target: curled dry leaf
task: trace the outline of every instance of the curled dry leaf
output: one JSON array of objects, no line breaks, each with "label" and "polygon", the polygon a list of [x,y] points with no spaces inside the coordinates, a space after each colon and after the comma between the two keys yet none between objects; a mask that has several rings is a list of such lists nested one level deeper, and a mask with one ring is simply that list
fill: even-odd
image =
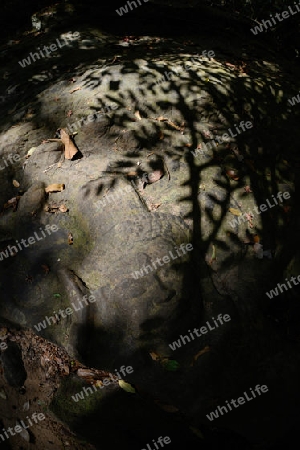
[{"label": "curled dry leaf", "polygon": [[194,354],[193,360],[191,364],[192,367],[194,364],[200,356],[210,351],[210,347],[208,346],[205,347],[195,355]]},{"label": "curled dry leaf", "polygon": [[61,140],[64,145],[65,149],[65,153],[64,155],[66,159],[72,159],[78,151],[78,150],[72,139],[65,129],[60,129],[60,134]]},{"label": "curled dry leaf", "polygon": [[73,245],[73,237],[72,233],[69,233],[68,236],[68,243],[69,245]]},{"label": "curled dry leaf", "polygon": [[72,93],[71,94],[77,91],[82,89],[82,87],[78,86],[80,87],[77,87],[75,88],[68,92]]},{"label": "curled dry leaf", "polygon": [[31,147],[28,151],[26,155],[26,158],[28,158],[33,154],[37,147]]},{"label": "curled dry leaf", "polygon": [[152,359],[152,360],[156,361],[160,359],[161,357],[157,354],[155,352],[151,352],[149,353]]},{"label": "curled dry leaf", "polygon": [[139,119],[139,121],[143,119],[141,117],[139,111],[136,111],[134,114],[138,121]]},{"label": "curled dry leaf", "polygon": [[212,245],[212,254],[210,258],[207,254],[205,258],[205,259],[208,265],[210,265],[217,259],[216,256],[216,250],[215,245]]},{"label": "curled dry leaf", "polygon": [[67,212],[68,210],[68,208],[63,204],[62,203],[59,207],[59,211],[63,213]]},{"label": "curled dry leaf", "polygon": [[60,192],[64,190],[65,188],[65,184],[50,184],[52,185],[48,185],[45,189],[46,194],[47,193],[52,192]]}]

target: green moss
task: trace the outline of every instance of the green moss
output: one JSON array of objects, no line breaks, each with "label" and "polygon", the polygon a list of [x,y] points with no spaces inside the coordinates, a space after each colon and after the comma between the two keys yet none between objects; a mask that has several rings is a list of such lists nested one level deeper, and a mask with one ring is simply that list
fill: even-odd
[{"label": "green moss", "polygon": [[84,395],[84,399],[80,399],[76,402],[71,397],[74,396],[84,388],[90,387],[94,390],[92,386],[83,382],[78,378],[74,376],[71,376],[63,380],[57,393],[50,406],[51,411],[64,422],[68,423],[71,426],[75,425],[79,417],[87,416],[96,411],[99,406],[99,402],[102,398],[102,393],[99,388],[95,392]]}]

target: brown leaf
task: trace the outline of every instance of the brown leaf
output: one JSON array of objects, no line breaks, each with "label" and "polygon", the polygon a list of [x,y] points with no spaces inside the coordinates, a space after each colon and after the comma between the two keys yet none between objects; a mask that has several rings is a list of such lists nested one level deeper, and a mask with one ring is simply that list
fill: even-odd
[{"label": "brown leaf", "polygon": [[48,185],[45,189],[46,194],[47,193],[52,192],[60,192],[64,190],[65,189],[65,185],[63,184],[50,184],[52,185]]},{"label": "brown leaf", "polygon": [[161,357],[157,354],[155,352],[151,352],[149,353],[152,359],[152,360],[156,361],[160,359]]},{"label": "brown leaf", "polygon": [[73,237],[72,233],[69,233],[68,236],[68,243],[69,245],[73,245]]},{"label": "brown leaf", "polygon": [[78,86],[80,87],[77,87],[75,88],[68,92],[72,93],[71,94],[77,91],[82,89],[82,87]]},{"label": "brown leaf", "polygon": [[65,147],[65,158],[71,160],[75,155],[78,151],[78,150],[73,141],[65,129],[60,129],[60,132],[61,140],[63,143]]},{"label": "brown leaf", "polygon": [[195,355],[194,354],[193,360],[191,364],[192,367],[194,364],[200,356],[210,351],[210,347],[208,346],[205,347]]},{"label": "brown leaf", "polygon": [[73,114],[72,110],[70,110],[68,111],[66,116],[69,117]]},{"label": "brown leaf", "polygon": [[12,182],[14,186],[18,188],[20,185],[20,183],[18,181],[14,180],[12,181],[14,182]]}]

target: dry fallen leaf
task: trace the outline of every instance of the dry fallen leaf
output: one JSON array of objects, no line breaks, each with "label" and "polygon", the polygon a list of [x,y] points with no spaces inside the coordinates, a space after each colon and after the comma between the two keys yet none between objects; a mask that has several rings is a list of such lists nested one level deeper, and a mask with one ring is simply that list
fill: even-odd
[{"label": "dry fallen leaf", "polygon": [[152,360],[156,361],[160,359],[161,357],[157,354],[155,352],[151,352],[149,353],[152,359]]},{"label": "dry fallen leaf", "polygon": [[212,245],[212,255],[210,258],[207,254],[205,258],[205,259],[208,265],[211,265],[213,261],[217,259],[216,256],[216,249],[214,245]]},{"label": "dry fallen leaf", "polygon": [[71,245],[73,244],[73,237],[72,233],[69,233],[68,236],[68,244]]},{"label": "dry fallen leaf", "polygon": [[69,110],[66,115],[68,117],[69,117],[73,114],[72,110]]},{"label": "dry fallen leaf", "polygon": [[64,144],[65,150],[65,155],[64,155],[66,159],[72,159],[78,151],[78,150],[73,141],[65,129],[60,129],[60,134],[62,143]]},{"label": "dry fallen leaf", "polygon": [[241,211],[240,211],[237,209],[233,208],[229,208],[229,211],[233,214],[237,216],[241,216],[242,215]]},{"label": "dry fallen leaf", "polygon": [[75,88],[68,92],[72,93],[71,94],[77,91],[82,89],[82,87],[78,86],[80,87],[77,87]]},{"label": "dry fallen leaf", "polygon": [[47,193],[52,192],[60,192],[64,190],[65,189],[65,185],[63,184],[50,184],[52,185],[48,185],[45,189],[46,194]]},{"label": "dry fallen leaf", "polygon": [[132,393],[136,393],[136,391],[134,387],[130,384],[122,380],[118,380],[118,383],[121,388],[127,392]]},{"label": "dry fallen leaf", "polygon": [[14,180],[12,181],[14,182],[12,182],[14,186],[18,188],[20,185],[20,183],[18,181]]},{"label": "dry fallen leaf", "polygon": [[136,111],[134,114],[137,119],[138,120],[142,120],[141,116],[140,115],[139,111]]},{"label": "dry fallen leaf", "polygon": [[[33,153],[36,149],[38,147],[34,147],[30,148],[25,157],[25,158],[29,158]],[[43,144],[43,141],[42,142]]]},{"label": "dry fallen leaf", "polygon": [[195,355],[194,354],[193,360],[191,364],[192,367],[194,364],[200,356],[210,351],[210,347],[208,346],[205,347]]}]

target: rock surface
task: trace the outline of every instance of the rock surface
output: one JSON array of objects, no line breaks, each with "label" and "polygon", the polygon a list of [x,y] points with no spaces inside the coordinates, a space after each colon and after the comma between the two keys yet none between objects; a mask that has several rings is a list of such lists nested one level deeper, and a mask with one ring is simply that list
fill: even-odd
[{"label": "rock surface", "polygon": [[[271,52],[237,41],[228,51],[227,44],[214,36],[211,40],[195,38],[190,46],[178,38],[145,37],[121,40],[99,30],[80,26],[79,37],[60,51],[56,62],[37,60],[21,72],[20,95],[13,111],[1,105],[8,115],[2,122],[0,141],[4,161],[11,154],[21,154],[21,160],[0,171],[1,190],[0,199],[3,205],[22,190],[17,209],[3,208],[0,219],[1,251],[38,234],[42,238],[13,255],[2,256],[0,282],[5,295],[0,307],[1,319],[17,326],[28,327],[67,350],[70,356],[91,367],[113,371],[124,365],[131,365],[135,371],[125,379],[136,386],[138,391],[167,405],[173,405],[195,424],[209,425],[206,414],[258,383],[268,385],[271,397],[258,400],[262,424],[256,424],[257,407],[253,404],[220,419],[223,428],[234,431],[251,441],[261,442],[274,441],[288,429],[288,423],[278,419],[283,408],[290,419],[295,412],[288,402],[290,386],[296,399],[300,397],[297,374],[290,375],[298,359],[298,333],[288,306],[279,311],[265,294],[280,281],[300,273],[297,200],[299,171],[297,111],[286,106],[286,97],[293,94],[289,84],[295,79],[286,69],[284,61],[279,69]],[[56,143],[40,143],[52,137],[60,126],[79,133],[74,138],[83,158],[71,161],[62,159],[63,149]],[[170,343],[213,320],[220,314],[230,314],[229,322],[173,351]],[[254,209],[279,191],[290,193],[290,199],[260,214]],[[251,122],[250,128],[220,142],[221,136],[242,122]],[[54,74],[51,81],[33,83],[35,73],[52,69]],[[61,391],[55,405],[55,412],[74,425],[64,408]],[[143,183],[146,174],[153,173],[159,165],[165,176],[150,184]],[[297,311],[295,287],[282,295],[293,311]],[[194,248],[174,260],[169,254],[189,242]],[[212,59],[195,55],[194,46],[199,50],[213,48],[217,56]],[[178,361],[179,369],[173,372],[161,365],[162,358]],[[54,183],[66,185],[61,192],[45,193],[45,187]],[[169,255],[169,261],[153,268],[153,262]],[[265,254],[259,258],[254,243],[260,243]],[[27,47],[37,44],[36,37],[28,37]],[[47,36],[48,43],[58,37],[52,30]],[[46,225],[59,227],[56,232],[47,233]],[[227,172],[234,169],[238,175],[233,179]],[[26,156],[31,147],[37,147],[30,157]],[[12,184],[14,178],[21,184],[19,189]],[[243,214],[247,219],[232,223]],[[266,61],[254,56],[263,53]],[[6,69],[12,72],[15,60]],[[286,132],[293,126],[293,137]]]}]

